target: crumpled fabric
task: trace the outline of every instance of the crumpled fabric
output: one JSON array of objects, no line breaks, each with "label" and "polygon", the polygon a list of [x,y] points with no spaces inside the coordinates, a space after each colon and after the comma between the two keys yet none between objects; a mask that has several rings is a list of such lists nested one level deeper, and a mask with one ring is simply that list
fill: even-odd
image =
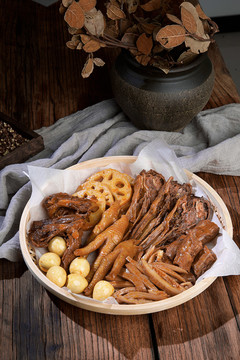
[{"label": "crumpled fabric", "polygon": [[194,172],[202,171],[216,174],[231,175],[240,175],[240,104],[230,104],[218,108],[202,111],[180,132],[169,132],[150,130],[139,130],[131,123],[113,99],[110,99],[99,103],[61,119],[51,126],[42,128],[35,131],[43,137],[45,146],[44,150],[24,163],[9,165],[0,172],[0,258],[5,258],[11,261],[18,261],[22,259],[19,243],[18,230],[22,212],[31,195],[31,186],[27,174],[27,165],[64,169],[77,163],[99,157],[119,155],[137,155],[147,144],[157,139],[163,139],[175,153],[182,167]]}]

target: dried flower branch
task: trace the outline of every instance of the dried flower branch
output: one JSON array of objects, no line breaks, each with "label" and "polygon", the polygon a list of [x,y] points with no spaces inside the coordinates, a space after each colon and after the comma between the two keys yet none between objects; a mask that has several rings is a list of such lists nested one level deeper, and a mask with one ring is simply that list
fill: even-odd
[{"label": "dried flower branch", "polygon": [[97,9],[97,0],[62,0],[60,11],[68,25],[68,31],[72,36],[66,45],[71,49],[81,50],[88,54],[82,73],[83,78],[87,78],[93,71],[95,66],[103,66],[105,61],[93,56],[101,47],[122,48],[127,49],[137,61],[144,66],[149,65],[156,67],[167,73],[172,66],[190,62],[199,54],[207,51],[213,37],[218,30],[218,25],[205,14],[198,3],[194,0],[185,1],[175,0],[107,0],[104,11]]}]

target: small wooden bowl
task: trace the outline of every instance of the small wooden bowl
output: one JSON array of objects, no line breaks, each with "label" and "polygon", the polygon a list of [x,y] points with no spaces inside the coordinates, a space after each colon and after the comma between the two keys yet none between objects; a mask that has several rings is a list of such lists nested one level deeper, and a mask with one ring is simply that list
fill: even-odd
[{"label": "small wooden bowl", "polygon": [[[216,277],[207,278],[196,284],[191,288],[178,295],[171,297],[167,299],[146,304],[133,305],[117,304],[109,304],[95,301],[86,297],[79,297],[67,291],[66,288],[60,288],[49,280],[42,272],[37,265],[35,250],[28,241],[27,234],[27,224],[30,218],[29,207],[29,203],[27,203],[22,215],[20,223],[20,229],[19,233],[21,250],[26,264],[34,277],[49,291],[59,298],[75,306],[91,311],[102,313],[120,315],[134,315],[152,313],[166,310],[184,303],[190,300],[201,293],[215,281]],[[189,180],[193,179],[199,187],[203,189],[211,201],[218,216],[224,228],[231,238],[233,235],[233,229],[231,219],[227,208],[223,201],[213,188],[200,178],[194,174],[186,170]],[[129,156],[114,156],[112,157],[98,158],[74,165],[68,169],[74,170],[87,169],[97,167],[106,166],[111,163],[116,162],[133,163],[137,157]]]}]

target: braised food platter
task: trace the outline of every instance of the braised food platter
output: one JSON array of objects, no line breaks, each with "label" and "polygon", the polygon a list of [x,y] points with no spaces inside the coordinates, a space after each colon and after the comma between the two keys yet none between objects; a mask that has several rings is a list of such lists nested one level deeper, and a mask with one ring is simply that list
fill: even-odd
[{"label": "braised food platter", "polygon": [[[161,311],[175,307],[188,301],[200,294],[212,284],[216,279],[216,277],[211,277],[203,279],[187,290],[170,298],[145,304],[128,305],[126,304],[114,304],[97,301],[83,296],[74,295],[65,288],[60,288],[49,280],[38,267],[37,264],[35,251],[29,242],[27,236],[27,225],[30,219],[30,208],[28,202],[24,210],[21,218],[19,235],[22,254],[25,262],[28,268],[37,281],[50,292],[64,301],[77,307],[91,311],[102,313],[120,315],[132,315],[152,313]],[[197,185],[202,188],[212,204],[214,209],[224,228],[230,237],[234,234],[230,216],[226,206],[223,201],[213,188],[199,177],[189,171],[185,170],[187,176],[189,180],[194,180]],[[94,159],[77,164],[69,168],[69,170],[77,170],[88,169],[107,166],[113,162],[131,164],[137,159],[133,156],[114,156]]]}]

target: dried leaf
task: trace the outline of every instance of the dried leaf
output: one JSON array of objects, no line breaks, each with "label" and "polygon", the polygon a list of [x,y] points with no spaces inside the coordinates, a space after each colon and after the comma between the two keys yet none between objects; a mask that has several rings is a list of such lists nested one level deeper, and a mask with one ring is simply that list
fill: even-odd
[{"label": "dried leaf", "polygon": [[76,47],[76,46],[71,40],[67,42],[66,41],[66,45],[69,49],[73,49],[73,51]]},{"label": "dried leaf", "polygon": [[138,61],[137,62],[144,66],[148,65],[149,61],[150,63],[151,57],[147,55],[141,54],[142,55],[138,55],[134,58]]},{"label": "dried leaf", "polygon": [[66,11],[64,16],[64,20],[67,22],[70,27],[78,29],[82,28],[85,20],[84,13],[80,5],[75,1],[73,1]]},{"label": "dried leaf", "polygon": [[140,29],[140,31],[144,31],[146,33],[150,35],[151,34],[153,34],[154,28],[157,26],[151,23],[143,22],[139,23],[138,25]]},{"label": "dried leaf", "polygon": [[164,49],[164,47],[160,44],[159,43],[153,47],[152,52],[153,54],[157,54],[161,53]]},{"label": "dried leaf", "polygon": [[153,34],[152,34],[154,42],[158,41],[156,39],[156,37],[158,33],[161,28],[161,26],[156,26],[154,29]]},{"label": "dried leaf", "polygon": [[137,24],[132,25],[134,26],[129,27],[126,31],[127,32],[136,33],[134,34],[139,34],[139,29]]},{"label": "dried leaf", "polygon": [[202,20],[204,31],[206,34],[210,34],[211,32],[211,27],[208,21],[209,20],[204,20],[206,19]]},{"label": "dried leaf", "polygon": [[93,57],[93,61],[96,66],[101,67],[105,65],[105,62],[100,58],[96,58],[98,57],[94,58]]},{"label": "dried leaf", "polygon": [[119,28],[120,34],[123,34],[127,32],[127,30],[131,25],[132,24],[130,20],[126,18],[125,19],[121,19],[121,21],[119,23]]},{"label": "dried leaf", "polygon": [[149,12],[160,9],[162,5],[161,2],[162,1],[156,0],[151,0],[145,4],[141,5],[141,8],[146,11]]},{"label": "dried leaf", "polygon": [[141,54],[135,49],[130,49],[129,52],[135,57]]},{"label": "dried leaf", "polygon": [[[115,22],[112,20],[110,20],[104,30],[104,35],[110,37],[114,38],[114,39],[118,38],[119,34],[119,29],[115,26]],[[110,23],[111,22],[113,23]]]},{"label": "dried leaf", "polygon": [[204,38],[208,41],[200,41],[195,39],[190,36],[186,36],[185,43],[186,47],[189,47],[191,51],[192,52],[196,54],[202,53],[207,51],[209,46],[211,42],[210,39],[208,42],[209,37],[206,33],[204,36]]},{"label": "dried leaf", "polygon": [[87,12],[93,9],[96,5],[97,1],[95,0],[79,0],[79,4],[82,8],[84,12]]},{"label": "dried leaf", "polygon": [[76,46],[79,44],[80,40],[80,39],[79,35],[73,35],[71,39],[71,42]]},{"label": "dried leaf", "polygon": [[82,77],[85,78],[89,77],[93,71],[94,67],[93,59],[92,58],[88,58],[84,65],[83,69],[81,73]]},{"label": "dried leaf", "polygon": [[79,42],[76,48],[77,50],[81,50],[83,46],[84,45],[80,42]]},{"label": "dried leaf", "polygon": [[182,21],[176,16],[172,14],[166,14],[167,18],[173,22],[177,24],[182,25]]},{"label": "dried leaf", "polygon": [[122,19],[126,18],[126,17],[125,13],[117,6],[109,3],[107,5],[107,15],[110,19],[115,20]]},{"label": "dried leaf", "polygon": [[121,41],[124,45],[131,47],[135,46],[138,35],[134,33],[125,33],[122,38]]},{"label": "dried leaf", "polygon": [[97,41],[92,39],[89,41],[83,46],[83,50],[88,53],[91,53],[96,51],[100,49],[101,46],[99,41]]},{"label": "dried leaf", "polygon": [[160,29],[156,36],[156,40],[164,47],[169,49],[177,46],[183,43],[185,39],[186,36],[185,31],[183,27],[179,25],[168,25]]},{"label": "dried leaf", "polygon": [[177,60],[177,62],[178,62],[182,64],[188,64],[192,62],[197,56],[197,54],[193,53],[190,49],[186,51],[185,51],[181,54]]},{"label": "dried leaf", "polygon": [[152,49],[153,44],[152,37],[146,37],[148,36],[144,33],[137,38],[136,44],[138,51],[142,53],[142,54],[149,55]]},{"label": "dried leaf", "polygon": [[161,17],[165,17],[166,13],[176,14],[174,15],[178,16],[179,12],[179,7],[183,0],[159,0],[159,1],[161,4],[160,13]]},{"label": "dried leaf", "polygon": [[200,18],[202,19],[209,20],[209,18],[203,11],[200,5],[201,4],[197,4],[195,7]]},{"label": "dried leaf", "polygon": [[59,8],[59,12],[62,16],[66,11],[66,8],[61,4],[60,4]]},{"label": "dried leaf", "polygon": [[84,32],[83,31],[82,29],[78,29],[70,27],[68,27],[68,30],[69,34],[74,35],[80,34]]},{"label": "dried leaf", "polygon": [[85,44],[91,40],[91,37],[88,35],[84,34],[80,34],[80,37],[83,44]]},{"label": "dried leaf", "polygon": [[137,9],[139,4],[140,0],[125,0],[126,6],[127,4],[128,13],[131,14],[135,12],[136,12]]},{"label": "dried leaf", "polygon": [[181,7],[181,17],[183,26],[185,27],[188,32],[192,34],[196,33],[197,29],[197,24],[195,20],[193,15],[192,15],[190,11],[188,11],[185,7]]},{"label": "dried leaf", "polygon": [[[181,5],[181,16],[182,14],[182,10],[185,14],[185,16],[184,16],[186,23],[184,25],[189,32],[193,34],[195,33],[197,35],[201,37],[203,37],[205,33],[204,30],[203,24],[198,15],[196,8],[191,3],[184,1]],[[190,15],[193,22],[193,17],[196,24],[196,27],[194,31],[190,31],[191,29],[191,24],[190,26],[191,21],[188,21],[187,18],[188,14],[184,11],[190,12],[189,17]],[[189,31],[185,25],[188,25],[190,29]],[[182,9],[186,9],[184,10]]]},{"label": "dried leaf", "polygon": [[166,74],[168,74],[170,69],[170,67],[167,61],[161,57],[159,56],[155,56],[152,60],[151,58],[150,65],[151,65],[161,70]]},{"label": "dried leaf", "polygon": [[88,32],[93,35],[98,36],[102,35],[104,31],[105,26],[105,22],[104,17],[101,11],[99,10],[95,12],[90,11],[90,12],[85,13],[85,20],[84,25]]}]

